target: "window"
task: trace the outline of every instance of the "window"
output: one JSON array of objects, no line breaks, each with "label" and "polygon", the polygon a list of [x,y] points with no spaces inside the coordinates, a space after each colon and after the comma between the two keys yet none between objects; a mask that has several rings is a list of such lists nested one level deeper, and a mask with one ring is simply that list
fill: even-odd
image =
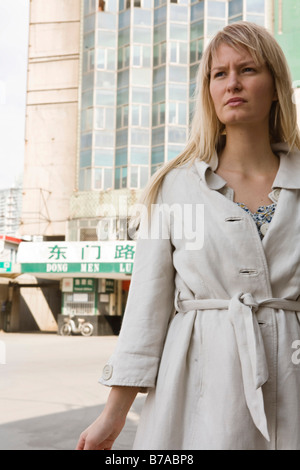
[{"label": "window", "polygon": [[169,118],[168,120],[169,124],[182,125],[186,126],[187,122],[187,114],[186,103],[174,102],[170,102],[169,105]]},{"label": "window", "polygon": [[123,166],[121,167],[117,167],[115,170],[115,189],[127,188],[127,167]]},{"label": "window", "polygon": [[128,112],[129,110],[128,105],[126,105],[117,108],[117,126],[118,130],[120,128],[128,127]]},{"label": "window", "polygon": [[187,64],[188,60],[187,53],[187,43],[179,42],[171,42],[170,45],[170,59],[171,63],[186,64]]},{"label": "window", "polygon": [[131,122],[132,126],[145,127],[149,127],[150,123],[150,106],[144,105],[132,105],[132,114],[131,118],[132,118]]},{"label": "window", "polygon": [[164,41],[163,43],[156,45],[153,50],[154,51],[153,64],[155,66],[162,65],[166,63],[166,44]]},{"label": "window", "polygon": [[165,123],[165,103],[160,103],[152,106],[152,126],[154,127],[162,125]]}]

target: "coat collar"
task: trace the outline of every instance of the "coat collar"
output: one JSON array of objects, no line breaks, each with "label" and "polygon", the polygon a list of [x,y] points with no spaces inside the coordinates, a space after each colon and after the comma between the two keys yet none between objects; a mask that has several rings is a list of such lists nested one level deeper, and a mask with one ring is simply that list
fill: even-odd
[{"label": "coat collar", "polygon": [[[300,189],[300,150],[293,150],[289,151],[289,146],[285,143],[280,143],[272,145],[273,151],[279,156],[280,160],[279,168],[277,174],[273,183],[272,188]],[[202,181],[211,189],[216,190],[220,190],[227,184],[225,180],[217,174],[215,172],[218,166],[218,159],[217,152],[214,152],[210,163],[198,160],[194,162],[197,171]]]}]

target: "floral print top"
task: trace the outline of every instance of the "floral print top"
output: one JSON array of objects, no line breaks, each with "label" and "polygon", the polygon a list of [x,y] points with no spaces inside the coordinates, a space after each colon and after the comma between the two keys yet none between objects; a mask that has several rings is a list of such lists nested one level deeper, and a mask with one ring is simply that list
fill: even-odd
[{"label": "floral print top", "polygon": [[257,226],[260,237],[262,240],[266,233],[273,216],[276,208],[276,204],[275,202],[269,205],[264,206],[260,206],[255,213],[252,213],[245,204],[237,202],[238,205],[248,213],[252,216],[253,219]]}]

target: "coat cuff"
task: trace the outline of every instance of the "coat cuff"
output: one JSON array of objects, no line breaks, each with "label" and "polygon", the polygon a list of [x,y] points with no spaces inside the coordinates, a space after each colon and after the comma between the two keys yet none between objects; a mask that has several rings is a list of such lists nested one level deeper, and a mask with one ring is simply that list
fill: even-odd
[{"label": "coat cuff", "polygon": [[142,392],[144,392],[151,388],[155,387],[157,372],[160,358],[154,357],[147,357],[147,364],[145,364],[145,355],[140,355],[127,353],[123,353],[121,357],[117,355],[111,357],[103,369],[102,374],[99,380],[100,383],[107,386],[125,386],[140,387]]}]

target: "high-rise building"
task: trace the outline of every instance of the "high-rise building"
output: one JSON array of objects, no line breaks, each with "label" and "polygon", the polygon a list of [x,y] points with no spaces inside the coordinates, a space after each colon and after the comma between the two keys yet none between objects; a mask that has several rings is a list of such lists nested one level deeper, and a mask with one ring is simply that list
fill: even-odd
[{"label": "high-rise building", "polygon": [[124,310],[132,266],[135,242],[130,239],[127,226],[130,207],[135,203],[150,177],[160,166],[180,153],[187,140],[193,105],[196,72],[204,49],[212,36],[225,25],[241,20],[248,20],[265,26],[275,34],[279,23],[279,0],[51,0],[31,0],[29,46],[26,139],[23,208],[21,235],[38,236],[44,241],[20,244],[20,260],[22,272],[29,272],[34,276],[59,281],[62,289],[61,313],[121,316]]}]

